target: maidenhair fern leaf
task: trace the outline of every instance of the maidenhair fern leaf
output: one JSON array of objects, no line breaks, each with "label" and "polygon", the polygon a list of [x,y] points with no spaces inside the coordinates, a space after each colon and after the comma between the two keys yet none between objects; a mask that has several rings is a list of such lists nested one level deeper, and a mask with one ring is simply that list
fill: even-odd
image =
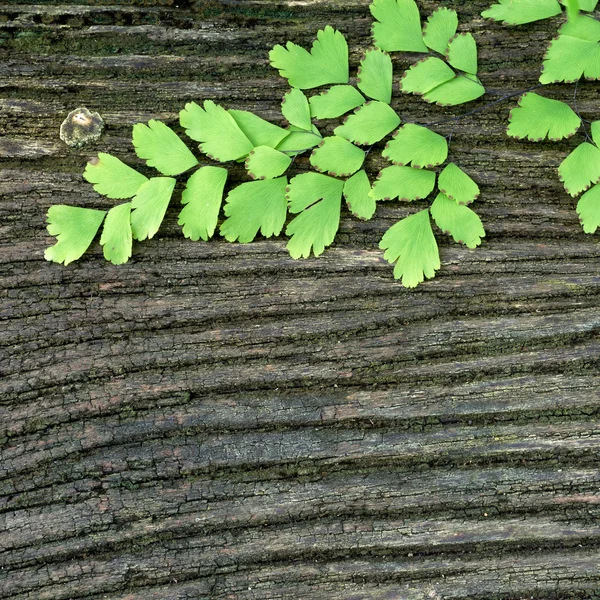
[{"label": "maidenhair fern leaf", "polygon": [[204,166],[191,175],[182,194],[181,202],[184,206],[179,214],[178,224],[182,226],[182,230],[185,237],[195,241],[201,239],[206,241],[213,236],[218,220],[218,216],[222,201],[224,188],[228,174],[226,169],[212,166]]},{"label": "maidenhair fern leaf", "polygon": [[397,197],[401,200],[406,201],[411,201],[427,197],[432,191],[435,185],[436,176],[434,172],[405,166],[393,166],[382,169],[377,178],[370,193],[373,198],[377,200],[391,200]]},{"label": "maidenhair fern leaf", "polygon": [[565,5],[570,13],[570,19],[574,11],[579,10],[583,11],[590,12],[594,11],[597,4],[599,0],[561,0],[561,4]]},{"label": "maidenhair fern leaf", "polygon": [[317,119],[336,118],[361,105],[365,102],[365,99],[355,87],[350,85],[337,85],[332,87],[324,93],[311,97],[309,101],[311,112],[311,116]]},{"label": "maidenhair fern leaf", "polygon": [[287,201],[285,196],[287,183],[286,176],[277,178],[243,183],[232,189],[227,197],[224,211],[227,218],[220,227],[221,235],[231,242],[238,241],[242,243],[252,242],[259,232],[265,237],[269,237],[279,235],[285,223],[287,211]]},{"label": "maidenhair fern leaf", "polygon": [[472,202],[479,196],[480,192],[478,185],[461,169],[453,163],[449,163],[439,175],[438,186],[440,191],[448,197],[461,205],[468,204]]},{"label": "maidenhair fern leaf", "polygon": [[580,128],[581,120],[577,115],[567,104],[560,101],[546,98],[532,92],[523,95],[519,100],[518,106],[511,110],[509,118],[508,135],[519,139],[527,138],[532,141],[542,141],[547,135],[550,140],[555,141],[570,137]]},{"label": "maidenhair fern leaf", "polygon": [[452,236],[455,242],[463,244],[470,248],[475,248],[481,244],[481,240],[485,235],[485,231],[478,215],[472,210],[466,206],[457,204],[455,201],[450,199],[441,192],[436,198],[430,208],[431,215],[437,225],[443,232]]},{"label": "maidenhair fern leaf", "polygon": [[419,169],[425,167],[430,168],[441,164],[446,160],[448,153],[448,144],[444,137],[422,126],[414,124],[405,124],[394,135],[394,139],[387,144],[382,154],[386,158],[395,164],[403,166],[410,164],[415,168]]},{"label": "maidenhair fern leaf", "polygon": [[373,25],[372,32],[375,45],[382,50],[387,51],[427,52],[427,46],[423,43],[421,28],[419,10],[414,0],[373,0],[369,10],[376,21]]},{"label": "maidenhair fern leaf", "polygon": [[281,176],[291,164],[291,158],[282,152],[266,146],[258,146],[248,156],[245,162],[245,166],[250,176],[254,179],[271,179]]},{"label": "maidenhair fern leaf", "polygon": [[320,30],[310,52],[292,42],[288,42],[285,48],[278,44],[270,51],[269,56],[272,66],[279,70],[280,75],[288,79],[290,86],[302,89],[309,89],[333,83],[347,83],[349,76],[347,43],[343,35],[328,25],[324,30]]},{"label": "maidenhair fern leaf", "polygon": [[175,132],[162,122],[154,120],[150,120],[147,125],[138,122],[133,128],[133,143],[137,156],[145,160],[148,165],[154,167],[164,175],[177,175],[199,164],[196,158]]},{"label": "maidenhair fern leaf", "polygon": [[288,121],[292,125],[304,130],[310,131],[312,127],[311,114],[308,99],[300,89],[293,88],[284,95],[282,103],[282,114]]},{"label": "maidenhair fern leaf", "polygon": [[389,104],[391,102],[392,90],[392,81],[393,71],[391,58],[387,53],[377,49],[372,49],[367,51],[359,66],[357,78],[357,84],[359,88],[366,96]]},{"label": "maidenhair fern leaf", "polygon": [[482,84],[466,75],[462,76],[457,76],[426,93],[423,97],[427,102],[436,103],[441,106],[452,106],[472,101],[480,97],[485,93],[485,89]]},{"label": "maidenhair fern leaf", "polygon": [[477,56],[477,49],[474,37],[469,33],[462,33],[455,36],[449,43],[448,48],[446,53],[447,59],[451,66],[461,71],[475,75],[478,69]]},{"label": "maidenhair fern leaf", "polygon": [[247,111],[232,109],[226,111],[232,116],[238,126],[254,147],[261,146],[268,146],[274,148],[288,135],[288,131],[263,119],[251,112]]},{"label": "maidenhair fern leaf", "polygon": [[600,22],[595,19],[588,16],[581,15],[576,18],[565,23],[559,30],[559,34],[593,42],[597,42],[600,41]]},{"label": "maidenhair fern leaf", "polygon": [[343,192],[348,208],[352,213],[356,217],[363,220],[368,220],[374,215],[376,208],[376,200],[368,194],[372,188],[365,170],[360,170],[347,180],[344,184]]},{"label": "maidenhair fern leaf", "polygon": [[211,101],[207,100],[202,108],[194,102],[188,103],[180,113],[180,123],[186,130],[187,135],[192,139],[201,142],[200,149],[211,158],[222,162],[239,159],[246,156],[254,147],[252,142],[244,133],[234,118],[227,110]]},{"label": "maidenhair fern leaf", "polygon": [[600,185],[597,184],[583,194],[580,199],[577,205],[577,213],[578,213],[585,233],[594,233],[600,225]]},{"label": "maidenhair fern leaf", "polygon": [[361,168],[364,161],[365,155],[364,151],[342,137],[336,136],[332,136],[324,139],[312,153],[310,157],[310,162],[315,169],[333,176],[343,177],[347,177]]},{"label": "maidenhair fern leaf", "polygon": [[499,4],[494,4],[487,10],[482,13],[483,17],[501,21],[508,25],[518,25],[552,17],[561,13],[561,8],[556,0],[499,0]]},{"label": "maidenhair fern leaf", "polygon": [[95,191],[108,197],[114,199],[121,199],[133,197],[141,185],[147,181],[147,177],[128,166],[119,159],[109,154],[99,152],[97,159],[92,159],[86,166],[83,176],[88,182],[92,183]]},{"label": "maidenhair fern leaf", "polygon": [[434,57],[429,57],[419,61],[411,66],[404,74],[400,81],[400,90],[405,93],[412,93],[422,95],[447,82],[455,78],[455,73],[445,62],[438,58]]},{"label": "maidenhair fern leaf", "polygon": [[47,215],[47,229],[49,234],[57,238],[57,243],[45,250],[44,256],[46,260],[66,265],[80,258],[88,248],[93,240],[106,214],[106,211],[63,205],[54,205],[49,208]]},{"label": "maidenhair fern leaf", "polygon": [[176,181],[174,178],[164,177],[156,177],[150,179],[140,187],[136,195],[131,202],[131,226],[134,239],[141,240],[152,238],[157,232],[162,222],[170,200]]},{"label": "maidenhair fern leaf", "polygon": [[131,211],[131,202],[127,202],[116,206],[109,210],[105,220],[101,237],[100,243],[103,247],[103,252],[105,259],[116,265],[127,263],[132,253],[132,231],[130,219]]},{"label": "maidenhair fern leaf", "polygon": [[444,7],[440,7],[430,15],[424,28],[423,41],[430,48],[445,56],[450,39],[456,34],[458,23],[458,19],[456,11]]},{"label": "maidenhair fern leaf", "polygon": [[276,146],[276,150],[294,155],[303,152],[316,146],[322,141],[322,137],[314,125],[311,131],[302,130],[291,125],[288,129],[288,135]]},{"label": "maidenhair fern leaf", "polygon": [[586,190],[592,185],[600,182],[600,149],[588,142],[584,142],[575,148],[562,162],[558,169],[560,179],[563,183],[566,191],[573,197]]},{"label": "maidenhair fern leaf", "polygon": [[376,101],[371,101],[359,108],[345,120],[343,125],[337,127],[334,131],[335,134],[359,145],[370,145],[375,143],[383,138],[396,128],[400,123],[400,119],[393,109],[387,103]]},{"label": "maidenhair fern leaf", "polygon": [[583,76],[588,79],[600,79],[600,43],[568,35],[560,35],[551,44],[545,56],[539,81],[544,84],[559,82],[575,82]]},{"label": "maidenhair fern leaf", "polygon": [[313,256],[318,256],[333,242],[339,226],[342,193],[344,185],[343,181],[317,173],[306,173],[294,177],[290,182],[287,195],[290,213],[301,213],[289,223],[286,229],[286,235],[292,236],[287,245],[288,250],[293,258],[309,257],[312,249]]},{"label": "maidenhair fern leaf", "polygon": [[600,121],[594,121],[591,125],[591,130],[592,138],[596,146],[600,147]]},{"label": "maidenhair fern leaf", "polygon": [[394,270],[394,278],[402,280],[403,287],[414,288],[426,278],[435,277],[435,271],[440,268],[440,263],[438,247],[431,226],[428,208],[403,219],[391,227],[383,236],[379,246],[385,250],[384,258],[392,264],[396,262]]}]

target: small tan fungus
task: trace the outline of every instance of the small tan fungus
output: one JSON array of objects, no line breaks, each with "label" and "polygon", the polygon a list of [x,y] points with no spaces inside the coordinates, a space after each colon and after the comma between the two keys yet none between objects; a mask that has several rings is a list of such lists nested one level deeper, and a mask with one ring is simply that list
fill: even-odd
[{"label": "small tan fungus", "polygon": [[70,147],[75,148],[79,148],[96,141],[101,137],[104,129],[104,122],[101,116],[96,112],[90,112],[86,107],[80,107],[70,112],[61,125],[60,130],[60,138]]}]

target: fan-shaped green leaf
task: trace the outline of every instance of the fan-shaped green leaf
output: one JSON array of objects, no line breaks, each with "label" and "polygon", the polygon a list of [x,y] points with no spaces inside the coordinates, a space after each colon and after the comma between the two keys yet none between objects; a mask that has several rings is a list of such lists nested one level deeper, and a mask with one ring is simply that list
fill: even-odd
[{"label": "fan-shaped green leaf", "polygon": [[526,138],[532,141],[542,141],[547,135],[550,140],[555,141],[572,136],[579,128],[581,123],[580,119],[567,103],[543,97],[531,92],[523,95],[519,100],[519,105],[511,110],[507,132],[509,136],[521,139]]},{"label": "fan-shaped green leaf", "polygon": [[600,185],[595,185],[583,194],[577,204],[577,213],[578,213],[585,233],[594,233],[600,225]]},{"label": "fan-shaped green leaf", "polygon": [[591,130],[592,138],[596,146],[600,147],[600,121],[594,121],[591,125]]},{"label": "fan-shaped green leaf", "polygon": [[466,76],[458,76],[438,86],[426,93],[423,97],[427,102],[436,103],[441,106],[452,106],[468,102],[477,99],[485,93],[485,88],[478,82],[465,75]]},{"label": "fan-shaped green leaf", "polygon": [[397,261],[394,271],[394,278],[402,280],[403,287],[412,288],[423,282],[425,277],[432,278],[440,267],[439,252],[429,219],[429,210],[426,209],[403,219],[391,227],[383,236],[379,246],[385,250],[384,258],[392,264]]},{"label": "fan-shaped green leaf", "polygon": [[557,39],[553,40],[545,56],[539,81],[544,84],[559,82],[574,82],[584,76],[588,79],[600,79],[600,43],[567,35],[560,35]]},{"label": "fan-shaped green leaf", "polygon": [[141,240],[152,238],[158,230],[162,222],[172,194],[176,181],[174,178],[162,177],[156,177],[150,179],[140,187],[131,204],[131,226],[134,239]]},{"label": "fan-shaped green leaf", "polygon": [[57,243],[45,250],[44,256],[46,260],[66,265],[80,258],[90,245],[94,238],[106,214],[106,211],[62,205],[54,205],[49,208],[47,215],[47,229],[49,234],[57,238]]},{"label": "fan-shaped green leaf", "polygon": [[349,78],[348,57],[348,48],[344,36],[338,31],[334,30],[330,25],[319,31],[310,53],[303,48],[289,41],[285,48],[278,44],[270,51],[269,56],[272,66],[279,70],[280,75],[288,79],[290,86],[302,89],[309,89],[333,83],[347,83]]},{"label": "fan-shaped green leaf", "polygon": [[88,182],[92,183],[95,191],[108,197],[114,199],[132,198],[140,187],[148,178],[125,164],[119,159],[109,154],[103,153],[98,153],[98,159],[93,159],[87,163],[83,176]]},{"label": "fan-shaped green leaf", "polygon": [[145,160],[148,165],[154,167],[164,175],[177,175],[195,166],[199,162],[173,130],[160,121],[150,120],[147,125],[138,122],[133,128],[133,143],[137,156]]},{"label": "fan-shaped green leaf", "polygon": [[597,4],[599,0],[561,0],[561,4],[565,5],[566,7],[572,11],[578,9],[582,11],[590,12],[594,11]]},{"label": "fan-shaped green leaf", "polygon": [[404,124],[394,135],[394,139],[387,144],[382,154],[386,158],[395,164],[403,166],[410,164],[415,168],[420,169],[424,167],[430,168],[441,164],[446,160],[448,153],[448,144],[444,137],[422,126],[414,124]]},{"label": "fan-shaped green leaf", "polygon": [[378,21],[373,24],[372,32],[375,45],[382,50],[393,51],[428,52],[427,48],[423,42],[418,8],[414,0],[373,0],[370,6],[371,15]]},{"label": "fan-shaped green leaf", "polygon": [[288,130],[288,135],[278,144],[276,148],[278,151],[293,154],[301,153],[318,145],[323,139],[317,129],[313,126],[312,131],[301,130],[291,125]]},{"label": "fan-shaped green leaf", "polygon": [[474,248],[481,244],[481,238],[485,236],[485,231],[478,215],[467,206],[461,205],[450,199],[442,193],[438,194],[430,209],[431,214],[437,226],[445,233],[451,235],[456,242],[464,244],[470,248]]},{"label": "fan-shaped green leaf", "polygon": [[429,57],[419,61],[411,66],[404,74],[400,81],[400,90],[405,93],[412,93],[421,95],[426,93],[446,82],[453,80],[455,77],[455,73],[445,62],[438,58],[434,57]]},{"label": "fan-shaped green leaf", "polygon": [[446,55],[449,63],[456,69],[475,75],[478,69],[477,58],[477,49],[474,37],[469,33],[462,33],[455,36],[449,43]]},{"label": "fan-shaped green leaf", "polygon": [[471,203],[479,196],[480,192],[478,185],[461,169],[453,163],[449,163],[439,175],[438,186],[439,190],[449,198],[461,205]]},{"label": "fan-shaped green leaf", "polygon": [[279,235],[285,223],[287,211],[286,191],[287,177],[242,183],[231,191],[227,197],[224,211],[227,218],[220,227],[221,235],[231,242],[238,241],[242,243],[251,242],[259,232],[265,237],[269,237]]},{"label": "fan-shaped green leaf", "polygon": [[288,121],[292,125],[304,130],[310,131],[312,127],[311,114],[308,99],[300,89],[293,88],[285,94],[282,103],[282,114]]},{"label": "fan-shaped green leaf", "polygon": [[600,22],[589,16],[581,15],[574,19],[567,21],[559,30],[559,35],[565,35],[588,41],[595,42],[600,41]]},{"label": "fan-shaped green leaf", "polygon": [[494,19],[498,21],[502,20],[506,25],[518,25],[548,18],[560,14],[561,10],[560,6],[556,0],[499,0],[500,4],[494,4],[487,10],[482,13],[482,17]]},{"label": "fan-shaped green leaf", "polygon": [[261,146],[268,146],[274,148],[288,135],[288,131],[263,119],[251,112],[241,110],[231,109],[226,111],[232,116],[236,123],[244,134],[250,141],[254,147]]},{"label": "fan-shaped green leaf", "polygon": [[290,182],[287,197],[289,201],[289,209],[291,213],[301,213],[289,223],[286,229],[286,235],[292,236],[287,245],[288,250],[293,258],[308,257],[312,249],[314,256],[318,256],[333,242],[339,226],[342,192],[345,182],[317,173],[306,173],[294,177]]},{"label": "fan-shaped green leaf", "polygon": [[401,200],[406,201],[411,201],[427,197],[432,191],[435,185],[435,172],[403,166],[391,166],[381,170],[376,181],[374,183],[370,195],[377,200],[391,200],[397,197]]},{"label": "fan-shaped green leaf", "polygon": [[344,183],[343,193],[349,210],[359,219],[368,220],[374,215],[376,208],[376,200],[369,195],[371,187],[367,174],[363,169],[356,173]]},{"label": "fan-shaped green leaf", "polygon": [[200,239],[206,241],[213,236],[217,224],[219,211],[221,206],[224,188],[228,174],[226,169],[212,166],[204,166],[191,175],[182,194],[181,202],[184,206],[179,214],[178,224],[182,226],[182,230],[185,237],[196,241]]},{"label": "fan-shaped green leaf", "polygon": [[251,151],[254,146],[250,139],[245,135],[233,116],[222,107],[207,99],[204,103],[204,109],[193,102],[186,104],[185,109],[180,112],[180,123],[186,130],[187,135],[192,139],[201,142],[200,149],[212,159],[223,162],[232,160],[236,160],[245,156]]},{"label": "fan-shaped green leaf", "polygon": [[600,182],[600,149],[588,142],[584,142],[575,148],[562,162],[558,169],[560,179],[563,183],[566,191],[572,196],[575,196],[586,190],[593,184]]},{"label": "fan-shaped green leaf", "polygon": [[458,23],[458,19],[456,11],[444,7],[440,7],[430,15],[424,29],[423,42],[430,48],[445,56],[450,39],[456,34]]},{"label": "fan-shaped green leaf", "polygon": [[291,164],[291,159],[288,155],[267,146],[258,146],[250,153],[245,162],[246,168],[253,179],[270,179],[278,177],[284,173]]},{"label": "fan-shaped green leaf", "polygon": [[345,139],[338,136],[332,136],[324,139],[321,143],[312,153],[310,159],[311,164],[319,171],[327,173],[332,176],[347,177],[361,168],[365,157],[365,152]]},{"label": "fan-shaped green leaf", "polygon": [[337,127],[334,131],[335,134],[359,145],[370,145],[382,139],[397,127],[400,123],[400,119],[393,109],[387,104],[379,101],[371,101],[356,110],[355,113],[346,118],[343,125]]},{"label": "fan-shaped green leaf", "polygon": [[100,241],[105,259],[116,265],[127,263],[132,253],[132,232],[130,219],[131,211],[131,202],[127,202],[113,207],[106,216]]},{"label": "fan-shaped green leaf", "polygon": [[357,80],[357,84],[359,88],[366,96],[389,104],[391,102],[392,90],[392,81],[393,71],[391,58],[387,53],[377,49],[372,49],[367,51],[359,66]]},{"label": "fan-shaped green leaf", "polygon": [[335,118],[363,104],[366,100],[355,87],[350,85],[337,85],[332,87],[324,93],[311,97],[309,101],[311,112],[311,116],[317,119]]}]

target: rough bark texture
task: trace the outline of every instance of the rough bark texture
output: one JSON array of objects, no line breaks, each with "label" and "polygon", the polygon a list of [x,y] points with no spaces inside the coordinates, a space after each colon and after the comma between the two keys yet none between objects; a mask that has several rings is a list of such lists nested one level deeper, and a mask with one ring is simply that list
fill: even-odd
[{"label": "rough bark texture", "polygon": [[[536,145],[507,139],[504,133],[510,101],[436,129],[452,137],[451,159],[473,174],[483,191],[477,208],[489,233],[480,249],[470,251],[439,237],[443,267],[435,279],[410,292],[398,285],[376,245],[384,231],[409,210],[398,203],[382,203],[373,221],[359,222],[345,211],[336,244],[319,259],[292,261],[279,238],[241,246],[218,240],[198,244],[182,238],[174,205],[156,239],[135,245],[133,260],[119,268],[104,262],[99,245],[68,268],[44,262],[43,249],[54,241],[45,232],[45,213],[52,203],[109,208],[80,177],[86,160],[106,150],[139,167],[130,143],[131,124],[156,117],[176,126],[178,112],[187,101],[210,99],[281,123],[278,103],[287,85],[267,63],[268,49],[289,40],[309,46],[318,28],[332,23],[348,36],[353,70],[371,39],[368,0],[279,1],[77,0],[0,5],[0,215],[2,280],[0,414],[0,598],[8,600],[379,599],[600,599],[599,340],[600,246],[578,225],[575,204],[559,183],[555,168],[579,139]],[[462,26],[478,39],[482,79],[492,91],[514,92],[536,84],[543,52],[561,19],[508,30],[477,16],[490,2],[422,2],[424,15],[440,4],[457,7]],[[57,136],[66,113],[81,105],[101,112],[108,126],[96,146],[70,151]],[[393,104],[404,119],[428,124],[486,104],[486,100],[447,111],[396,93]],[[598,85],[581,83],[577,105],[586,119],[600,119]],[[383,164],[377,146],[368,157],[372,176]],[[397,75],[415,59],[398,53],[394,58]],[[570,99],[573,86],[554,86],[553,98]]]}]

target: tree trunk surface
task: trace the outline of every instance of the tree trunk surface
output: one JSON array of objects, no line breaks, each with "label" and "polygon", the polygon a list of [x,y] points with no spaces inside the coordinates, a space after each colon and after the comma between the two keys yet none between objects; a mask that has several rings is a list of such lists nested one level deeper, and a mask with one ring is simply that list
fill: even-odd
[{"label": "tree trunk surface", "polygon": [[[157,118],[178,129],[178,113],[187,102],[210,99],[284,125],[279,103],[288,85],[268,63],[268,49],[290,40],[309,48],[318,29],[331,23],[349,39],[351,75],[371,42],[369,0],[195,0],[87,0],[32,2],[0,3],[0,212],[2,283],[0,389],[0,599],[5,600],[184,600],[205,599],[390,600],[600,598],[599,349],[600,246],[579,226],[575,204],[558,179],[556,167],[582,138],[537,144],[506,138],[507,117],[516,97],[455,121],[448,120],[497,98],[493,94],[466,106],[444,109],[398,93],[398,78],[416,56],[396,52],[394,107],[405,121],[440,124],[433,129],[452,138],[449,158],[470,173],[482,188],[476,206],[488,233],[481,247],[470,251],[439,234],[442,267],[436,278],[410,291],[399,285],[377,245],[384,231],[416,207],[396,202],[381,203],[373,220],[361,222],[344,210],[336,242],[319,259],[291,260],[281,237],[240,246],[217,237],[207,243],[183,239],[174,202],[157,237],[135,245],[131,262],[118,267],[104,261],[98,241],[81,260],[65,267],[44,261],[43,251],[55,241],[45,232],[45,214],[52,203],[108,209],[115,202],[99,196],[81,176],[87,160],[103,150],[145,170],[131,146],[131,126]],[[512,29],[479,17],[492,1],[421,2],[423,17],[441,4],[458,9],[461,30],[473,32],[479,47],[480,78],[492,93],[507,94],[536,85],[543,54],[563,17]],[[58,128],[68,112],[82,105],[103,115],[107,128],[99,143],[73,151],[60,140]],[[585,119],[600,119],[598,84],[580,83],[576,103]],[[373,178],[384,165],[379,144],[368,156],[367,170]],[[572,101],[573,85],[552,86],[553,98]],[[233,183],[244,177],[242,164],[232,168]],[[306,157],[298,158],[295,173],[309,167]]]}]

